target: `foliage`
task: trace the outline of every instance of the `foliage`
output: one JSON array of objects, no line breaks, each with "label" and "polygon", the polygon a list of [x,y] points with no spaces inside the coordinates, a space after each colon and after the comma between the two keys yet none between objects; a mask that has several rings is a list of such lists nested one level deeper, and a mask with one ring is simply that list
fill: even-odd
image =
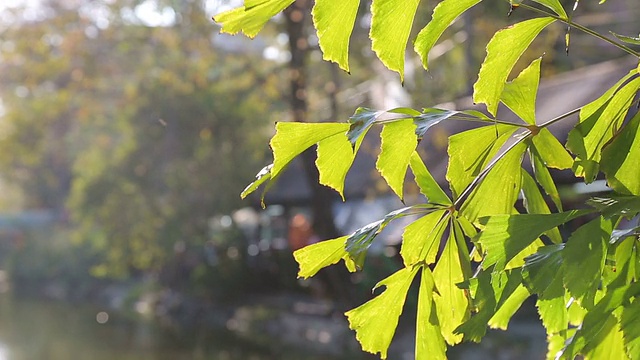
[{"label": "foliage", "polygon": [[[322,267],[344,260],[350,272],[363,266],[368,247],[386,224],[407,214],[422,215],[404,230],[401,254],[405,267],[377,284],[386,288],[379,296],[345,314],[364,349],[385,358],[411,282],[420,277],[416,349],[416,359],[445,358],[446,344],[452,346],[464,340],[481,341],[487,327],[506,329],[510,318],[528,296],[536,295],[538,310],[549,339],[549,358],[571,359],[580,354],[595,359],[605,352],[609,358],[638,358],[638,313],[639,225],[627,230],[619,226],[640,213],[640,164],[636,155],[640,138],[637,94],[640,89],[640,64],[598,99],[570,113],[553,119],[536,119],[535,108],[542,58],[536,59],[510,82],[509,74],[535,38],[546,28],[561,24],[590,35],[640,59],[640,54],[630,46],[638,42],[635,37],[616,34],[613,40],[574,22],[558,0],[535,0],[537,4],[510,3],[512,9],[525,9],[538,16],[523,20],[496,32],[487,45],[487,54],[474,87],[473,101],[486,105],[489,116],[475,111],[458,112],[432,108],[419,110],[400,108],[385,112],[359,108],[347,123],[296,124],[278,122],[272,143],[274,166],[265,167],[243,196],[272,181],[295,156],[317,143],[320,182],[342,193],[345,176],[366,134],[374,126],[381,126],[381,148],[376,167],[393,191],[402,199],[405,176],[409,167],[427,202],[390,213],[385,218],[346,236],[312,245],[295,253],[302,277],[312,276]],[[402,80],[405,52],[418,1],[372,1],[371,31],[372,49],[387,67],[397,72]],[[336,62],[342,69],[349,71],[348,47],[358,1],[317,1],[312,13],[324,59]],[[458,133],[449,137],[447,177],[452,197],[439,186],[415,150],[419,141],[430,127],[442,121],[473,120],[486,126]],[[594,209],[565,211],[550,169],[571,169],[588,184],[603,172],[613,193],[590,201]],[[292,1],[245,1],[245,6],[213,17],[227,33],[243,32],[252,37],[272,15],[288,6]],[[428,52],[457,17],[481,1],[442,0],[434,10],[431,21],[416,36],[414,46],[426,69]],[[579,119],[565,147],[548,131],[549,126],[579,112]],[[590,219],[564,241],[556,227],[588,214]],[[496,116],[499,102],[506,105],[523,121],[509,124]],[[522,193],[526,211],[520,214],[516,202]],[[526,156],[533,165],[533,175],[522,167]],[[570,44],[570,31],[566,31],[566,47]],[[559,212],[553,212],[547,201],[551,201]]]}]

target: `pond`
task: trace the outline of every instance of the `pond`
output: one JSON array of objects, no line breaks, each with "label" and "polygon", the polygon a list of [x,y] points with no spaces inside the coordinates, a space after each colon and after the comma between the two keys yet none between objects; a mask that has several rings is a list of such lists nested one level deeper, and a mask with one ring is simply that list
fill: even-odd
[{"label": "pond", "polygon": [[229,333],[179,333],[168,331],[152,321],[133,318],[84,305],[18,298],[8,294],[0,294],[0,360],[27,360],[38,359],[61,360],[77,359],[108,360],[125,360],[129,359],[142,360],[152,359],[157,360],[204,359],[229,360],[233,359],[252,360],[283,359],[332,359],[326,356],[295,353],[289,351],[259,347],[240,340]]}]

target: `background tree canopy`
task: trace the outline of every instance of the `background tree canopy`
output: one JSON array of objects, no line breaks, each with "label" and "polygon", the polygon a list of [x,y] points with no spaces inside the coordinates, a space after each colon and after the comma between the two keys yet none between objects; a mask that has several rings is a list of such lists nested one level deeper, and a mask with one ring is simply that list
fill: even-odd
[{"label": "background tree canopy", "polygon": [[[582,33],[620,53],[639,58],[637,34],[598,33],[574,20],[574,14],[582,10],[577,1],[567,8],[557,0],[535,0],[531,2],[506,2],[504,16],[513,13],[520,15],[511,26],[496,31],[486,45],[486,53],[473,88],[473,101],[485,105],[487,113],[429,108],[357,109],[347,123],[278,123],[272,140],[273,164],[263,170],[242,195],[255,191],[260,185],[274,181],[294,158],[315,144],[320,183],[342,193],[345,177],[368,130],[380,126],[381,149],[375,167],[398,198],[404,198],[404,181],[409,167],[426,202],[396,210],[382,219],[345,236],[311,245],[294,253],[300,267],[299,277],[313,277],[319,269],[343,261],[349,271],[362,270],[369,246],[389,223],[408,214],[421,216],[405,228],[401,250],[404,267],[375,285],[385,289],[371,300],[345,314],[363,349],[385,358],[411,284],[419,281],[415,356],[419,359],[445,358],[447,347],[466,341],[481,341],[488,327],[505,329],[514,313],[529,296],[536,296],[539,315],[549,337],[548,358],[572,359],[581,354],[589,358],[639,359],[638,326],[638,257],[640,192],[638,92],[640,88],[640,64],[636,63],[622,79],[593,102],[552,119],[538,119],[535,110],[540,74],[546,63],[542,50],[530,44],[546,30],[560,38],[562,46],[568,53],[579,47],[572,42],[575,33]],[[429,21],[415,34],[412,30],[420,1],[375,1],[371,2],[370,32],[371,48],[384,65],[406,79],[405,51],[410,39],[425,68],[432,68],[427,58],[443,33],[472,6],[489,6],[490,2],[449,0],[438,2]],[[317,0],[311,10],[323,59],[335,62],[345,71],[350,71],[350,40],[360,6],[360,1]],[[448,140],[447,190],[442,190],[415,149],[428,130],[445,121],[470,121],[484,123],[482,127],[454,134]],[[218,14],[213,18],[222,25],[222,32],[255,36],[269,19],[294,3],[294,12],[303,10],[295,0],[246,1],[244,6]],[[580,180],[590,184],[603,173],[612,192],[588,201],[589,209],[566,209],[549,169],[571,169]],[[578,119],[564,146],[547,128],[578,114]],[[564,238],[558,227],[580,218],[583,224]],[[508,107],[520,120],[508,122],[498,115],[498,105]],[[532,165],[530,170],[522,166],[525,158]],[[528,49],[536,55],[522,56]]]}]

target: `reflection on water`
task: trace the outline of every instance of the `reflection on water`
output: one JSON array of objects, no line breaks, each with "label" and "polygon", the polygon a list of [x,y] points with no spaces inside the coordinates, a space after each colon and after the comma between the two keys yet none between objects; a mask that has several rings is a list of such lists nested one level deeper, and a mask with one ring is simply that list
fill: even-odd
[{"label": "reflection on water", "polygon": [[[244,359],[259,360],[272,359],[315,359],[306,355],[286,353],[277,354],[273,349],[260,349],[241,342],[229,335],[221,334],[175,334],[162,329],[147,321],[135,321],[105,310],[67,304],[16,298],[8,294],[0,294],[0,360],[17,360],[48,359],[52,360],[89,359],[95,360],[130,359],[142,360],[151,359],[215,359],[219,360]],[[325,359],[328,357],[317,357],[316,359]]]}]

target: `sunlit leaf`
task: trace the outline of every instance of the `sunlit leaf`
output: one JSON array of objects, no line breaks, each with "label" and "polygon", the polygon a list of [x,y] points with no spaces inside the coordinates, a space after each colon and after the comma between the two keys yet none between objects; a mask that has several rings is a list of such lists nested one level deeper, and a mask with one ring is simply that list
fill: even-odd
[{"label": "sunlit leaf", "polygon": [[310,123],[288,122],[278,122],[276,125],[276,134],[271,140],[270,144],[273,151],[274,161],[271,175],[274,179],[294,158],[313,145],[325,139],[341,133],[346,133],[349,129],[349,124],[343,123]]},{"label": "sunlit leaf", "polygon": [[568,329],[569,325],[569,316],[567,306],[569,296],[563,286],[561,276],[554,274],[549,285],[546,289],[544,294],[538,297],[536,304],[537,309],[543,324],[548,333],[557,333]]},{"label": "sunlit leaf", "polygon": [[465,277],[459,255],[457,242],[454,238],[454,234],[450,233],[447,242],[440,258],[437,263],[433,273],[436,286],[438,292],[434,296],[443,336],[446,341],[451,345],[459,343],[462,339],[462,334],[456,334],[455,329],[467,319],[469,315],[469,303],[464,291],[456,285],[465,281]]},{"label": "sunlit leaf", "polygon": [[385,124],[381,133],[381,150],[376,163],[376,167],[391,188],[401,200],[403,197],[403,187],[407,169],[410,159],[416,148],[417,144],[417,136],[414,131],[416,127],[412,119],[405,119]]},{"label": "sunlit leaf", "polygon": [[374,289],[383,286],[386,288],[383,293],[377,296],[373,299],[358,307],[345,313],[349,322],[350,328],[356,331],[356,336],[361,345],[363,350],[375,354],[380,353],[381,359],[386,359],[387,355],[387,351],[396,329],[398,323],[398,319],[402,311],[404,305],[408,290],[414,278],[420,267],[413,267],[411,268],[403,268],[377,284]]},{"label": "sunlit leaf", "polygon": [[448,148],[449,160],[446,177],[450,184],[454,197],[459,196],[472,181],[486,166],[509,138],[519,127],[500,124],[496,126],[487,126],[458,133],[449,137],[449,144]]},{"label": "sunlit leaf", "polygon": [[633,99],[640,86],[640,77],[635,77],[614,93],[616,86],[612,87],[605,95],[583,108],[580,113],[580,122],[568,135],[567,148],[576,155],[574,170],[577,176],[584,176],[585,182],[589,183],[593,181],[598,172],[602,149],[611,139],[624,120]]},{"label": "sunlit leaf", "polygon": [[308,278],[314,276],[320,269],[336,263],[345,258],[345,262],[349,260],[346,257],[347,253],[345,249],[345,244],[348,236],[344,236],[339,238],[319,242],[305,247],[295,251],[293,254],[295,259],[299,265],[298,277],[303,278]]},{"label": "sunlit leaf", "polygon": [[[554,297],[545,292],[552,284],[556,278],[560,278],[562,261],[562,250],[565,244],[558,244],[540,247],[537,252],[531,255],[525,259],[525,264],[522,269],[524,283],[535,293],[547,298]],[[562,287],[562,281],[560,281],[560,287]]]},{"label": "sunlit leaf", "polygon": [[222,24],[221,32],[231,34],[235,34],[242,32],[252,38],[256,36],[266,23],[271,18],[282,11],[296,0],[245,0],[244,4],[245,5],[216,15],[212,18],[217,22]]},{"label": "sunlit leaf", "polygon": [[324,139],[318,143],[316,165],[319,171],[319,183],[330,187],[336,190],[340,195],[344,202],[344,184],[347,173],[353,163],[356,154],[352,146],[345,133],[340,133]]},{"label": "sunlit leaf", "polygon": [[336,62],[343,70],[349,72],[348,54],[350,37],[353,30],[354,25],[360,1],[358,0],[316,0],[312,12],[313,22],[317,32],[318,39],[318,43],[323,54],[323,60]]},{"label": "sunlit leaf", "polygon": [[404,64],[407,42],[410,34],[413,21],[420,0],[373,0],[371,7],[371,22],[370,37],[372,40],[372,49],[387,68],[399,73],[402,83],[404,79]]},{"label": "sunlit leaf", "polygon": [[488,111],[495,116],[497,111],[498,103],[508,76],[517,61],[537,35],[547,26],[556,20],[552,18],[546,17],[528,20],[521,22],[495,33],[487,46],[487,55],[481,67],[478,80],[474,85],[474,90],[473,99],[475,103],[485,103]]},{"label": "sunlit leaf", "polygon": [[539,133],[532,137],[533,145],[537,153],[544,162],[546,167],[562,170],[571,168],[573,164],[573,158],[551,132],[546,128],[541,128]]},{"label": "sunlit leaf", "polygon": [[628,358],[625,350],[623,336],[622,332],[620,331],[619,324],[615,323],[606,333],[604,332],[598,335],[597,340],[586,345],[584,351],[585,357],[589,359],[612,359],[627,360]]},{"label": "sunlit leaf", "polygon": [[516,289],[511,292],[503,291],[497,310],[488,323],[491,328],[506,330],[510,320],[523,303],[531,294],[527,288],[520,283],[516,288]]},{"label": "sunlit leaf", "polygon": [[442,335],[435,305],[433,299],[433,294],[435,287],[432,271],[424,265],[422,272],[418,300],[416,327],[416,337],[415,360],[431,360],[446,359],[446,344]]},{"label": "sunlit leaf", "polygon": [[594,292],[600,283],[601,276],[605,263],[607,252],[607,244],[611,234],[612,228],[612,224],[610,220],[599,217],[575,230],[568,240],[562,253],[562,257],[565,265],[564,278],[564,284],[573,297],[577,299]]},{"label": "sunlit leaf", "polygon": [[242,199],[246,198],[249,194],[253,193],[258,187],[267,181],[271,179],[271,169],[273,168],[273,164],[269,164],[259,171],[257,175],[255,180],[245,188],[241,194]]},{"label": "sunlit leaf", "polygon": [[414,151],[410,159],[409,165],[414,175],[416,184],[417,184],[421,192],[427,199],[431,203],[447,205],[453,204],[449,198],[432,176],[417,152]]},{"label": "sunlit leaf", "polygon": [[[524,204],[529,214],[550,214],[551,212],[540,192],[538,187],[532,177],[522,168],[522,192],[524,196]],[[558,229],[555,228],[545,233],[553,242],[557,244],[562,242],[562,237]]]},{"label": "sunlit leaf", "polygon": [[403,259],[405,266],[413,265],[424,260],[427,264],[433,264],[440,247],[440,243],[448,222],[445,216],[448,210],[437,210],[422,217],[406,227],[403,234],[403,240],[400,253]]},{"label": "sunlit leaf", "polygon": [[567,19],[568,17],[563,7],[560,3],[559,0],[532,0],[552,10],[563,19]]},{"label": "sunlit leaf", "polygon": [[505,84],[500,100],[510,109],[523,120],[531,125],[535,125],[536,121],[535,111],[536,99],[540,76],[540,65],[542,57],[535,60],[526,68],[512,81]]},{"label": "sunlit leaf", "polygon": [[620,320],[620,326],[623,336],[627,354],[632,360],[636,360],[640,359],[640,303],[636,297],[636,300],[623,308]]},{"label": "sunlit leaf", "polygon": [[617,192],[623,194],[640,195],[640,111],[613,139],[604,149],[602,153],[601,169],[606,174],[608,185]]},{"label": "sunlit leaf", "polygon": [[475,222],[477,218],[484,216],[499,214],[510,213],[518,197],[522,181],[520,169],[523,155],[526,148],[526,144],[520,143],[513,148],[501,159],[497,163],[487,174],[475,188],[460,208],[460,212],[470,221]]},{"label": "sunlit leaf", "polygon": [[416,53],[420,55],[424,68],[428,70],[428,55],[430,51],[446,29],[452,24],[455,19],[467,10],[482,0],[445,0],[440,2],[435,8],[431,20],[419,33],[414,44],[414,49]]},{"label": "sunlit leaf", "polygon": [[495,264],[497,270],[503,269],[506,263],[528,246],[541,235],[549,230],[567,222],[575,218],[589,213],[589,211],[581,210],[575,210],[566,212],[551,214],[519,214],[513,215],[503,214],[480,218],[479,221],[484,230],[479,233],[476,240],[483,246],[486,256],[482,264],[484,270]]}]

